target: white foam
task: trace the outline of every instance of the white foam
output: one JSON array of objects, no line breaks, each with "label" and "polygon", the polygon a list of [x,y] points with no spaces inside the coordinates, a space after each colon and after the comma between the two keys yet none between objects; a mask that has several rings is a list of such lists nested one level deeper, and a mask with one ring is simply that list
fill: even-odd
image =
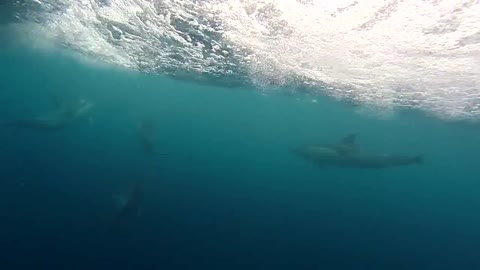
[{"label": "white foam", "polygon": [[[201,0],[126,0],[106,1],[43,0],[41,5],[58,8],[41,11],[45,21],[40,22],[43,32],[55,36],[55,42],[64,44],[86,55],[123,66],[146,71],[163,72],[171,68],[200,73],[232,73],[236,69],[248,71],[248,79],[260,85],[288,84],[301,78],[319,92],[341,97],[347,97],[384,107],[395,106],[417,107],[446,118],[480,117],[480,1],[462,0],[413,1],[383,0],[360,1],[254,0]],[[177,27],[180,23],[190,35],[186,35]],[[202,41],[192,40],[200,35]]]}]

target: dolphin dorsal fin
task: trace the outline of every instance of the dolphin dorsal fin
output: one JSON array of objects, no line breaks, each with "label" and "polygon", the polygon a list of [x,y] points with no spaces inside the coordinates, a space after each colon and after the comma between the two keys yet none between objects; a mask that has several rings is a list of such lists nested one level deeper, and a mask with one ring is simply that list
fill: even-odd
[{"label": "dolphin dorsal fin", "polygon": [[356,138],[357,134],[353,133],[348,135],[341,139],[337,146],[335,146],[335,150],[341,155],[345,156],[354,154],[358,151],[358,147],[356,143]]}]

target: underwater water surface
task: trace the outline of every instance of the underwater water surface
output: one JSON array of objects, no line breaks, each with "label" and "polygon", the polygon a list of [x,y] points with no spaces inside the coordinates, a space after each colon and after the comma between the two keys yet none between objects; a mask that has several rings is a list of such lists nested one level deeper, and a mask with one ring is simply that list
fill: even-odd
[{"label": "underwater water surface", "polygon": [[[11,12],[0,30],[0,174],[0,262],[3,269],[433,269],[480,269],[480,166],[480,126],[477,122],[479,69],[474,53],[450,64],[464,64],[461,77],[455,68],[439,66],[444,60],[419,68],[428,57],[418,55],[418,65],[401,61],[382,66],[374,75],[366,72],[382,59],[341,58],[342,64],[363,65],[364,71],[331,66],[340,52],[325,53],[329,47],[350,40],[347,36],[326,45],[322,64],[311,60],[311,54],[302,55],[303,65],[293,45],[281,54],[239,37],[245,34],[224,14],[237,14],[234,1],[198,1],[192,10],[186,1],[22,1],[20,6],[12,5],[20,20],[12,23]],[[281,41],[305,28],[280,0],[274,6],[263,3],[246,7],[248,18],[257,22],[261,33]],[[345,12],[368,12],[367,4],[320,7],[325,11],[336,10],[335,19]],[[393,1],[381,10],[384,14],[404,14],[405,5]],[[463,6],[463,26],[478,22],[467,15],[479,5]],[[231,6],[228,12],[209,17],[206,8]],[[377,36],[372,21],[362,26],[373,41]],[[151,16],[169,17],[171,29]],[[294,150],[304,145],[311,155],[297,155]],[[410,66],[418,66],[418,80],[410,76]],[[120,24],[124,16],[139,24]],[[299,9],[309,1],[294,1]],[[377,21],[390,19],[395,26],[395,15]],[[448,11],[441,0],[439,10]],[[195,46],[179,41],[178,35]],[[236,49],[247,45],[251,47],[242,51]],[[189,16],[206,28],[198,27]],[[432,48],[434,54],[445,48]],[[216,44],[229,53],[215,49]],[[466,52],[475,47],[460,48]]]}]

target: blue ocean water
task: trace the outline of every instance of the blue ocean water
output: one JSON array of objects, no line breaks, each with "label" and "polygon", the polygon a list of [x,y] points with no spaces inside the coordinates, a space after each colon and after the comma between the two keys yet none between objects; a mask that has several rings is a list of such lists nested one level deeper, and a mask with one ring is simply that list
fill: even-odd
[{"label": "blue ocean water", "polygon": [[[0,85],[1,121],[5,122],[52,109],[54,95],[68,100],[87,99],[96,104],[89,117],[58,131],[49,132],[1,127],[1,143],[0,254],[2,269],[436,269],[480,269],[480,195],[478,156],[480,149],[480,127],[447,122],[413,111],[400,112],[391,118],[381,119],[357,113],[355,106],[325,97],[316,97],[317,103],[304,95],[273,95],[245,87],[228,89],[93,64],[59,53],[41,52],[20,47],[0,50]],[[351,132],[358,133],[358,144],[366,151],[384,153],[423,154],[425,164],[379,170],[316,167],[293,155],[288,149],[306,143],[336,142]],[[138,211],[125,216],[114,230],[108,229],[109,220],[118,212],[133,186],[140,179],[144,192]],[[155,155],[146,154],[139,139],[138,126],[145,118],[155,122]]]}]

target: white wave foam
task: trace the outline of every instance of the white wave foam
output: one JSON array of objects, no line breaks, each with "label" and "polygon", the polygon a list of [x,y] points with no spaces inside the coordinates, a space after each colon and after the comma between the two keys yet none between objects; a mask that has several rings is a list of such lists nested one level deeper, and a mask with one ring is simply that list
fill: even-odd
[{"label": "white wave foam", "polygon": [[35,13],[31,8],[25,17],[34,17],[45,31],[56,36],[55,40],[87,55],[112,63],[144,71],[159,72],[184,71],[188,72],[226,75],[230,74],[247,75],[245,79],[258,84],[289,84],[300,79],[313,90],[339,97],[346,97],[384,107],[401,106],[420,108],[447,118],[480,117],[480,1],[467,0],[459,1],[440,0],[426,1],[374,0],[370,1],[246,0],[118,0],[114,1],[74,0],[35,0],[40,3]]}]

